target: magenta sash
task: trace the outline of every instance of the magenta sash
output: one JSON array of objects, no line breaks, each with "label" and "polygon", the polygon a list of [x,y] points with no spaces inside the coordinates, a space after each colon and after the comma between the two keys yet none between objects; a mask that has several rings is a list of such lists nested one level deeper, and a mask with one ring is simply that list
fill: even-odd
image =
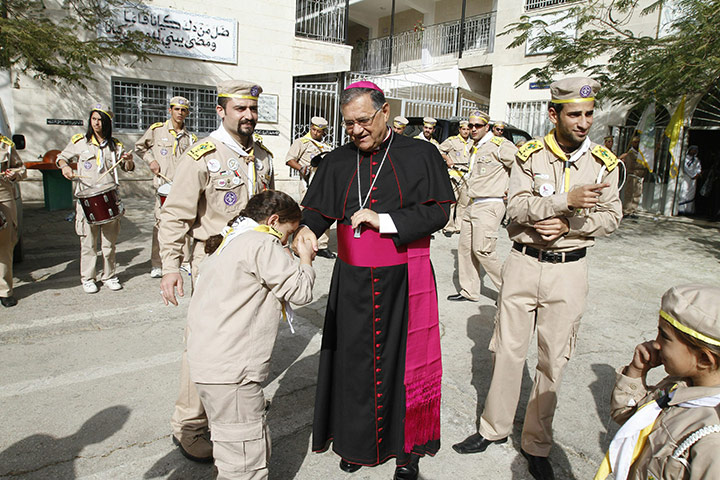
[{"label": "magenta sash", "polygon": [[442,368],[436,287],[430,261],[430,237],[424,237],[405,246],[397,247],[389,236],[383,236],[376,230],[364,227],[360,238],[354,238],[354,230],[348,225],[339,224],[337,229],[338,243],[338,254],[341,260],[351,265],[363,267],[381,267],[408,264],[408,327],[404,378],[406,402],[404,451],[410,453],[414,445],[421,445],[440,438],[440,413]]}]

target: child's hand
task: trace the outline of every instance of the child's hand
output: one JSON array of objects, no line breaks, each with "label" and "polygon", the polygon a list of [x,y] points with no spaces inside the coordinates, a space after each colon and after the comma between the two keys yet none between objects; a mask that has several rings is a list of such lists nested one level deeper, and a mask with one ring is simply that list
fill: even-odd
[{"label": "child's hand", "polygon": [[311,240],[305,239],[298,242],[294,245],[298,255],[300,257],[301,263],[311,264],[315,256],[315,251],[312,244]]},{"label": "child's hand", "polygon": [[650,369],[658,366],[662,363],[659,352],[659,347],[656,341],[648,341],[636,346],[631,364],[626,367],[624,374],[630,377],[635,378],[644,377]]}]

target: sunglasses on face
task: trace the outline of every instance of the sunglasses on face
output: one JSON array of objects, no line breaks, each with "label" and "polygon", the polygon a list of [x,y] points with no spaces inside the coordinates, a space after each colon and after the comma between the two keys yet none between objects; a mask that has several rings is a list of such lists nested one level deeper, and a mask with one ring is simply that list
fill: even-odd
[{"label": "sunglasses on face", "polygon": [[487,123],[483,124],[479,124],[479,123],[477,124],[469,124],[468,126],[471,128],[476,128],[478,129],[483,128],[487,126]]},{"label": "sunglasses on face", "polygon": [[498,132],[504,132],[504,128],[495,127],[494,130]]}]

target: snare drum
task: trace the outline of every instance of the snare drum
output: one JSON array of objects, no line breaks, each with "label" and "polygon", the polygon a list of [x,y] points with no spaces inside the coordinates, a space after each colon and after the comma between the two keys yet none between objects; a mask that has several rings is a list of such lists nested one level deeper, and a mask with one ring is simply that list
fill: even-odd
[{"label": "snare drum", "polygon": [[159,198],[161,207],[163,206],[170,192],[172,183],[166,183],[160,186],[159,186],[157,190],[157,194]]},{"label": "snare drum", "polygon": [[7,227],[8,223],[6,217],[2,211],[0,209],[0,230],[2,230]]},{"label": "snare drum", "polygon": [[92,225],[101,225],[112,221],[124,214],[124,207],[119,197],[117,189],[117,185],[113,183],[98,186],[86,189],[81,191],[76,194],[88,222]]}]

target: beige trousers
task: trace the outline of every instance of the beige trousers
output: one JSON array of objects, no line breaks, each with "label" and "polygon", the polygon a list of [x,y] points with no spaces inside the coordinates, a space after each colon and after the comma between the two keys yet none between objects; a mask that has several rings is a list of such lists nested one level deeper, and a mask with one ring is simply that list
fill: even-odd
[{"label": "beige trousers", "polygon": [[244,384],[196,384],[202,402],[206,409],[210,423],[215,465],[218,470],[217,480],[264,480],[268,478],[268,465],[271,452],[271,442],[266,419],[266,403],[260,383],[251,382]]},{"label": "beige trousers", "polygon": [[[156,203],[154,212],[156,221],[153,228],[151,246],[151,268],[162,268],[162,262],[160,254],[160,248],[158,239],[160,212],[160,203],[156,196]],[[187,261],[191,258],[191,253],[192,237],[186,235],[185,240],[185,244],[182,251],[183,257],[181,261],[183,263]]]},{"label": "beige trousers", "polygon": [[471,201],[467,194],[468,188],[467,183],[464,181],[456,183],[457,179],[455,177],[451,177],[455,192],[456,202],[451,207],[449,218],[447,224],[443,228],[443,232],[454,233],[460,232],[461,228],[462,219],[467,208],[470,205]]},{"label": "beige trousers", "polygon": [[[186,327],[183,340],[184,349],[181,357],[180,390],[171,419],[171,425],[175,436],[179,438],[185,436],[194,437],[205,432],[208,426],[208,419],[204,408],[195,385],[190,379],[187,357],[187,327]],[[200,265],[207,256],[204,251],[205,241],[195,241],[191,260],[192,280],[190,285],[184,282],[184,292],[192,292],[200,272]]]},{"label": "beige trousers", "polygon": [[471,300],[479,300],[483,274],[483,269],[499,291],[500,289],[502,264],[499,260],[496,251],[496,246],[499,228],[505,212],[505,204],[501,201],[490,201],[479,203],[471,203],[465,211],[462,221],[458,246],[458,270],[460,289],[460,294]]},{"label": "beige trousers", "polygon": [[588,288],[587,281],[587,266],[585,258],[572,262],[555,264],[543,262],[513,249],[505,263],[502,272],[503,281],[494,331],[489,348],[493,353],[493,374],[478,432],[489,440],[497,440],[510,435],[519,398],[526,355],[533,332],[537,329],[538,357],[532,392],[527,406],[521,441],[522,448],[531,455],[548,457],[552,443],[552,424],[562,372],[574,351],[578,327],[584,310]]},{"label": "beige trousers", "polygon": [[0,229],[0,297],[10,297],[13,293],[13,255],[14,247],[17,241],[17,224],[15,210],[15,200],[0,202],[0,209],[5,217],[6,223],[4,228]]},{"label": "beige trousers", "polygon": [[643,178],[628,174],[626,183],[624,187],[623,204],[623,215],[629,215],[634,213],[638,207],[641,199],[643,188]]},{"label": "beige trousers", "polygon": [[116,243],[120,230],[120,217],[100,225],[93,225],[87,222],[83,211],[79,203],[77,203],[75,229],[80,238],[81,247],[80,270],[82,282],[89,281],[95,281],[97,276],[96,266],[97,260],[97,243],[99,237],[103,260],[103,272],[101,281],[106,281],[116,276],[116,269],[115,255],[116,251]]}]

